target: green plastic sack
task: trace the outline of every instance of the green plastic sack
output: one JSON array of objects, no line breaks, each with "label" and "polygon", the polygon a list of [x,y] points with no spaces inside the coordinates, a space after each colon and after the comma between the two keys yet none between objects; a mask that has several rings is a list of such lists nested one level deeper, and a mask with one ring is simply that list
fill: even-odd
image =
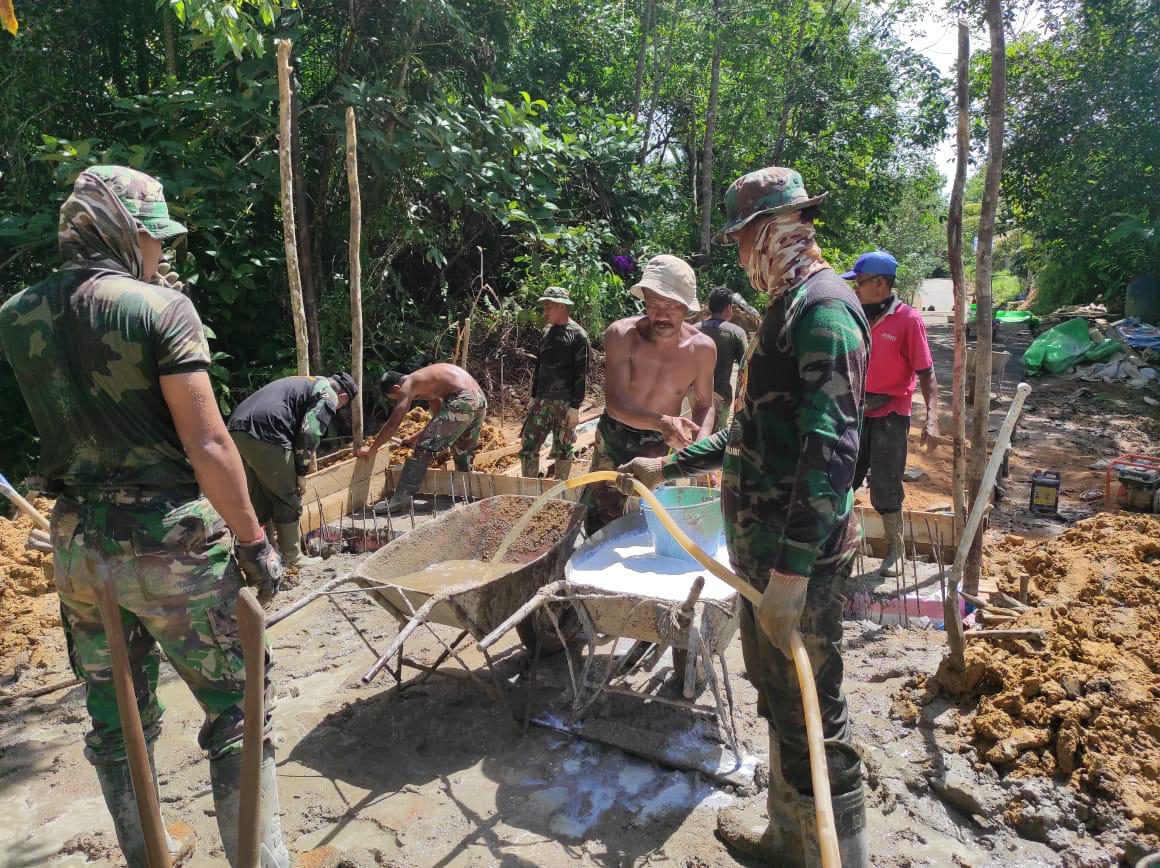
[{"label": "green plastic sack", "polygon": [[1022,359],[1025,375],[1032,376],[1044,373],[1061,373],[1080,361],[1094,361],[1108,357],[1120,349],[1120,344],[1114,340],[1108,339],[1094,345],[1089,335],[1087,319],[1075,318],[1066,321],[1041,334],[1029,347]]}]

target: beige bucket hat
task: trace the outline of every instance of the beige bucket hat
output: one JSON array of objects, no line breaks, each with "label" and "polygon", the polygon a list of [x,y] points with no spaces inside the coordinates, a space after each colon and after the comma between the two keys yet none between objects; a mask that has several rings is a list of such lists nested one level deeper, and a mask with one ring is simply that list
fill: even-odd
[{"label": "beige bucket hat", "polygon": [[652,257],[646,265],[639,282],[630,288],[630,292],[634,297],[644,300],[644,289],[649,289],[667,299],[683,304],[690,313],[696,313],[701,309],[696,294],[696,276],[692,267],[681,258],[666,253]]}]

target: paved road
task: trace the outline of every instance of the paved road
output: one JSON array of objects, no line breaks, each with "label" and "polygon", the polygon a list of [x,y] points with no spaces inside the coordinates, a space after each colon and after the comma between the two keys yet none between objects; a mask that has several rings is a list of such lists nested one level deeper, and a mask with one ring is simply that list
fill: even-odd
[{"label": "paved road", "polygon": [[953,285],[950,279],[931,278],[924,280],[916,295],[916,306],[923,310],[933,305],[935,310],[939,312],[948,312],[953,311]]}]

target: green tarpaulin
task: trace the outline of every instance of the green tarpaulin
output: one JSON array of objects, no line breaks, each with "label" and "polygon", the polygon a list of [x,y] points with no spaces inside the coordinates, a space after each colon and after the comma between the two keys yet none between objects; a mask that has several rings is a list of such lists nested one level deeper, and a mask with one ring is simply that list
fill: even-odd
[{"label": "green tarpaulin", "polygon": [[1066,321],[1044,332],[1032,343],[1023,356],[1022,362],[1025,374],[1032,376],[1044,373],[1061,373],[1080,361],[1095,361],[1108,357],[1122,348],[1116,340],[1106,339],[1096,345],[1089,336],[1087,319],[1076,318]]}]

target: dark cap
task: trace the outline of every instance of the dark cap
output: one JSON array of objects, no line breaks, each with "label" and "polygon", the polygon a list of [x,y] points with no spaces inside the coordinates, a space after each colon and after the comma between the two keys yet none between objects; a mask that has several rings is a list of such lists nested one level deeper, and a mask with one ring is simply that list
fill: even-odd
[{"label": "dark cap", "polygon": [[353,377],[348,373],[344,372],[340,372],[331,376],[330,381],[337,392],[344,393],[352,400],[358,395],[359,389]]}]

